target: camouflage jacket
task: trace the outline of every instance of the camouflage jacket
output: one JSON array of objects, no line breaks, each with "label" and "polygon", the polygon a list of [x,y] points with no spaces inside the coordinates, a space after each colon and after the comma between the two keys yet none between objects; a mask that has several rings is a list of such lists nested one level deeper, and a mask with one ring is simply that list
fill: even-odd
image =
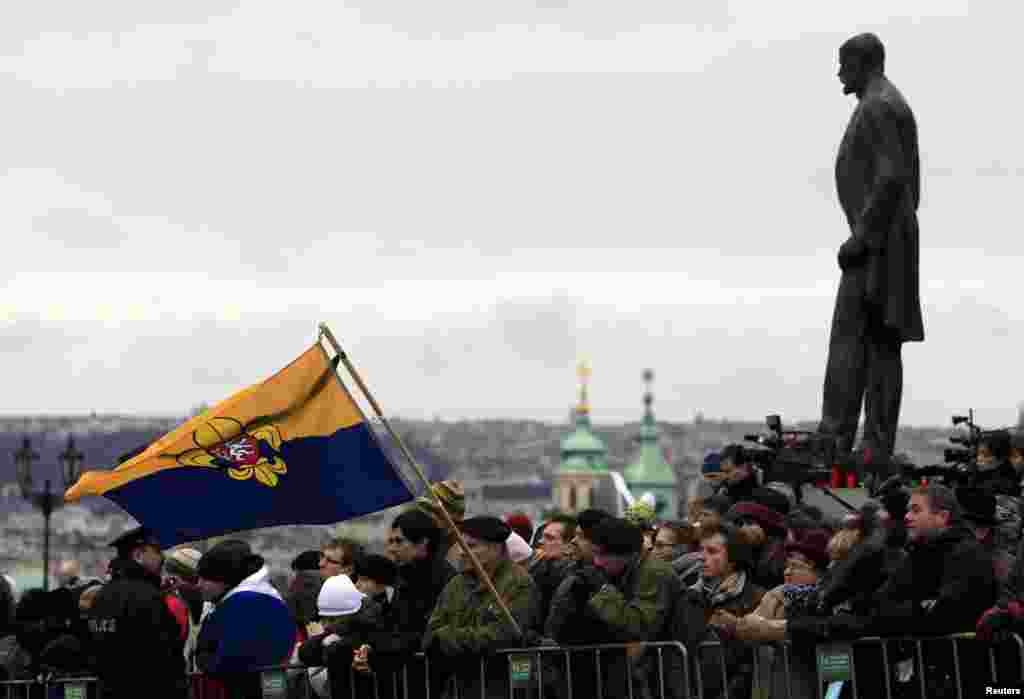
[{"label": "camouflage jacket", "polygon": [[[430,617],[423,641],[423,647],[429,650],[435,644],[444,655],[481,654],[493,649],[518,646],[521,641],[488,588],[474,577],[463,573],[452,578],[442,592]],[[526,570],[508,560],[502,560],[491,577],[496,589],[505,602],[523,633],[533,625],[538,610],[539,596],[535,585]]]}]

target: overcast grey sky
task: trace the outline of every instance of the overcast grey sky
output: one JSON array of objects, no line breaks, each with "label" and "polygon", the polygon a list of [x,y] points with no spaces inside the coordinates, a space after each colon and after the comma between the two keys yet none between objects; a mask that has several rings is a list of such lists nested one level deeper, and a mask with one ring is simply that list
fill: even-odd
[{"label": "overcast grey sky", "polygon": [[593,414],[598,423],[636,419],[641,411],[641,369],[655,369],[658,417],[679,422],[702,410],[708,417],[817,417],[837,273],[835,250],[848,233],[831,180],[836,149],[854,102],[835,79],[837,46],[854,32],[876,31],[887,45],[889,76],[905,94],[918,117],[922,152],[921,267],[926,343],[905,346],[904,424],[938,424],[973,405],[984,424],[1012,422],[1023,394],[1013,344],[1024,318],[1019,298],[1022,153],[1018,35],[1023,13],[1015,2],[952,0],[763,3],[758,0],[436,0],[92,2],[61,0],[25,4],[0,27],[0,99],[4,103],[0,222],[8,242],[0,275],[0,361],[4,412],[180,413],[270,375],[306,348],[322,319],[332,326],[389,413],[411,417],[564,419],[574,394],[577,357],[593,362]]}]

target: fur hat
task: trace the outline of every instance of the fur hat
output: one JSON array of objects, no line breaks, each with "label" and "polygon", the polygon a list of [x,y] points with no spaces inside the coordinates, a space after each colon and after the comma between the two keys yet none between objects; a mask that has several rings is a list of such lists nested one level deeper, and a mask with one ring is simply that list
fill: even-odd
[{"label": "fur hat", "polygon": [[323,584],[318,595],[317,603],[320,616],[329,617],[346,616],[359,612],[366,595],[359,591],[348,576],[343,574],[328,578]]},{"label": "fur hat", "polygon": [[[462,484],[454,480],[447,480],[440,482],[436,482],[431,485],[431,492],[439,499],[454,522],[458,523],[465,518],[465,496]],[[415,506],[431,516],[443,528],[447,527],[446,521],[438,508],[434,498],[429,495],[423,495],[415,499]]]}]

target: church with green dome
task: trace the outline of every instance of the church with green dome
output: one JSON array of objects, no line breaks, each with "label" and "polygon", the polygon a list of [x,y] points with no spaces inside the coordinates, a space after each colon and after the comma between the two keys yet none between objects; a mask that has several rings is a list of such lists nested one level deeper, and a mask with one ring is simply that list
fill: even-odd
[{"label": "church with green dome", "polygon": [[649,369],[644,372],[643,377],[646,387],[644,398],[645,410],[640,430],[638,451],[633,460],[623,471],[623,477],[633,496],[638,499],[649,493],[655,498],[655,511],[659,519],[676,519],[678,510],[677,478],[673,467],[666,460],[659,441],[659,434],[653,411],[653,394],[651,388],[654,373]]},{"label": "church with green dome", "polygon": [[559,468],[555,475],[554,492],[556,504],[560,510],[567,512],[577,512],[594,506],[594,491],[603,477],[608,475],[607,448],[603,441],[592,432],[588,391],[588,385],[591,372],[589,365],[581,363],[578,368],[580,387],[579,401],[574,411],[575,429],[561,441]]}]

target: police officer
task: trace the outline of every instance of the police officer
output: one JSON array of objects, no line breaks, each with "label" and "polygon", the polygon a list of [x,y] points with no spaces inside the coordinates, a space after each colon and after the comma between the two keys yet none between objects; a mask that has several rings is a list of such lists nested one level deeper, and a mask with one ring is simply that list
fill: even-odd
[{"label": "police officer", "polygon": [[110,544],[117,550],[117,556],[110,566],[112,578],[99,592],[92,607],[89,623],[95,645],[96,669],[104,690],[103,696],[112,699],[145,696],[155,699],[183,699],[187,692],[181,628],[167,604],[161,591],[160,569],[163,561],[160,544],[155,535],[143,526],[130,531]]}]

